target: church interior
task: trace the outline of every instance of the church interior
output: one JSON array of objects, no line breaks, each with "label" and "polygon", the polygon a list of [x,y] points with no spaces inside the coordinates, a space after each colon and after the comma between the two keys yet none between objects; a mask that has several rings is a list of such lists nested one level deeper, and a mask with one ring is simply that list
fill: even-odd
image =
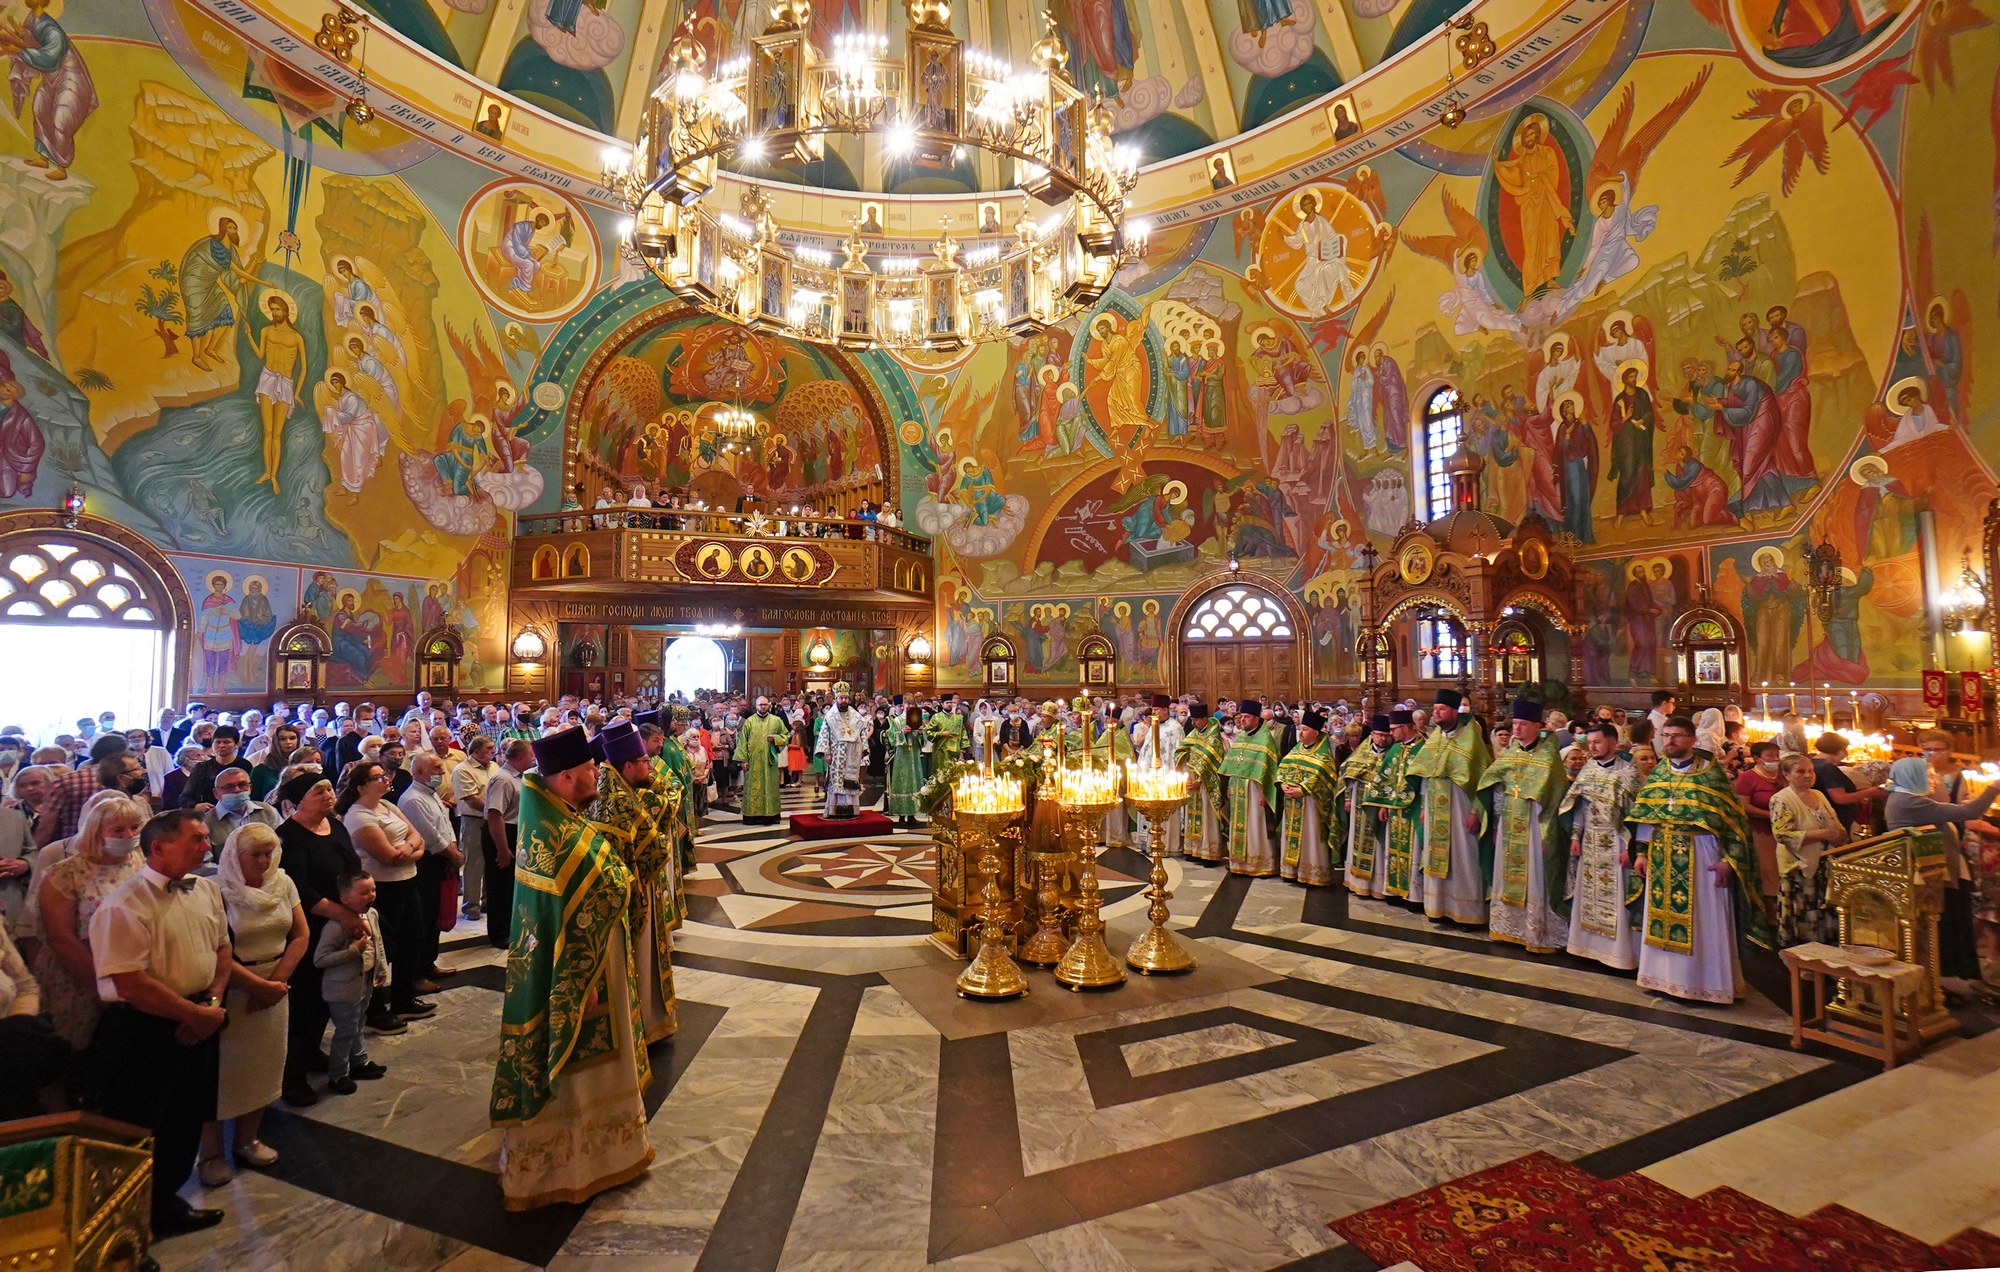
[{"label": "church interior", "polygon": [[[0,20],[12,105],[0,134],[0,727],[0,933],[0,1087],[0,1260],[18,1268],[435,1272],[1520,1272],[1555,1269],[1841,1272],[2000,1267],[2000,675],[2000,0],[12,0]],[[364,850],[302,901],[260,1123],[225,1108],[248,1009],[160,1051],[211,1056],[204,1120],[235,1123],[235,1157],[123,1111],[160,1077],[104,1041],[151,1002],[106,968],[113,904],[59,880],[145,867],[235,922],[251,849],[219,821],[232,724],[300,886],[299,825],[318,815]],[[475,863],[413,894],[352,820],[399,729],[469,831]],[[153,765],[122,866],[88,807],[114,718]],[[163,867],[178,802],[215,838],[185,880]],[[370,1027],[327,1015],[345,926]],[[517,806],[450,775],[481,744]],[[28,1079],[30,1040],[96,1077]],[[433,965],[409,1007],[405,905]],[[228,1003],[265,987],[239,929]]]}]

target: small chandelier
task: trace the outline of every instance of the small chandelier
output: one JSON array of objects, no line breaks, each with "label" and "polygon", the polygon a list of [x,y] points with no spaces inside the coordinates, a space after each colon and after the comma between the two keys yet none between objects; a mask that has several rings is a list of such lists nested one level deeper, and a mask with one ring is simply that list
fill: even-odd
[{"label": "small chandelier", "polygon": [[1982,630],[1988,601],[1985,582],[1973,568],[1969,550],[1963,556],[1961,572],[1956,585],[1938,598],[1943,631],[1958,634],[1975,634]]},{"label": "small chandelier", "polygon": [[[1147,227],[1124,214],[1137,177],[1137,152],[1112,142],[1113,113],[1106,101],[1087,99],[1066,70],[1067,55],[1050,18],[1026,69],[966,47],[950,30],[948,0],[904,0],[909,22],[901,57],[893,56],[886,36],[843,33],[825,56],[811,43],[809,0],[780,0],[750,52],[708,71],[690,14],[678,27],[634,144],[605,154],[603,181],[634,214],[624,230],[624,248],[674,292],[718,316],[798,340],[855,349],[953,350],[1044,330],[1096,303],[1122,265],[1145,255]],[[824,157],[827,136],[875,137],[890,158],[945,169],[974,149],[1007,158],[1024,201],[1050,209],[1041,221],[1026,207],[1011,231],[985,225],[969,249],[944,225],[926,254],[882,252],[864,242],[859,217],[842,241],[778,225],[762,190],[748,189],[734,214],[705,206],[719,163],[805,163]]]}]

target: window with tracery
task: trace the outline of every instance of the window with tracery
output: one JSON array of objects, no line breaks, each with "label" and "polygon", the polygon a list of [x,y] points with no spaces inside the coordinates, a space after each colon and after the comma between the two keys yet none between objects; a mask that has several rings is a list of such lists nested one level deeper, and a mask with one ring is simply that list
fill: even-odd
[{"label": "window with tracery", "polygon": [[1262,639],[1287,638],[1293,635],[1289,614],[1276,598],[1259,589],[1246,586],[1233,586],[1221,589],[1204,598],[1189,614],[1183,630],[1183,639],[1209,642]]},{"label": "window with tracery", "polygon": [[1457,390],[1447,385],[1431,394],[1422,417],[1422,489],[1428,519],[1437,519],[1452,512],[1452,491],[1445,464],[1458,449],[1463,436],[1462,402]]},{"label": "window with tracery", "polygon": [[0,543],[0,619],[35,623],[98,624],[129,628],[170,628],[173,612],[147,569],[130,564],[111,545],[50,531],[11,535]]}]

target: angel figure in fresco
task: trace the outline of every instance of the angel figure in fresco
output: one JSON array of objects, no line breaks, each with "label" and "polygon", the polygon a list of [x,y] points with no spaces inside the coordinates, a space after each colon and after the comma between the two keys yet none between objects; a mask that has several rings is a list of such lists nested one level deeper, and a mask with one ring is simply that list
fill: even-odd
[{"label": "angel figure in fresco", "polygon": [[325,433],[336,438],[339,446],[339,481],[353,502],[373,473],[388,444],[389,435],[379,418],[359,392],[349,386],[346,375],[334,369],[315,391],[315,400]]},{"label": "angel figure in fresco", "polygon": [[1293,342],[1281,335],[1268,325],[1260,325],[1251,332],[1255,346],[1248,360],[1251,377],[1251,391],[1266,410],[1280,414],[1293,414],[1320,404],[1320,395],[1312,382],[1310,365]]},{"label": "angel figure in fresco", "polygon": [[1713,64],[1705,66],[1679,94],[1628,137],[1636,109],[1636,89],[1628,82],[1612,119],[1596,149],[1584,183],[1595,217],[1584,267],[1566,292],[1571,311],[1602,287],[1631,273],[1641,263],[1632,243],[1646,239],[1657,226],[1658,205],[1635,207],[1632,203],[1643,164],[1695,102],[1712,72]]},{"label": "angel figure in fresco", "polygon": [[356,373],[367,376],[379,385],[383,396],[393,410],[401,411],[400,394],[393,375],[388,367],[368,349],[362,337],[357,334],[350,334],[344,342],[350,363]]},{"label": "angel figure in fresco", "polygon": [[1951,44],[1956,35],[1989,27],[1992,23],[1971,0],[1928,0],[1918,35],[1915,52],[1922,82],[1934,90],[1940,83],[1948,90],[1955,89],[1955,71]]},{"label": "angel figure in fresco", "polygon": [[1969,329],[1971,313],[1962,292],[1954,292],[1953,301],[1965,311],[1956,326],[1943,298],[1934,298],[1927,307],[1923,344],[1930,363],[1938,402],[1951,422],[1964,422],[1965,400],[1962,381],[1966,378],[1967,364],[1961,332]]},{"label": "angel figure in fresco", "polygon": [[1575,387],[1582,365],[1573,344],[1559,331],[1547,339],[1543,351],[1544,364],[1536,379],[1534,404],[1538,411],[1553,418],[1557,399]]},{"label": "angel figure in fresco", "polygon": [[1454,316],[1454,333],[1467,336],[1482,329],[1518,333],[1522,325],[1520,317],[1503,306],[1483,272],[1489,240],[1476,215],[1458,202],[1447,188],[1442,191],[1442,204],[1451,233],[1438,235],[1414,235],[1406,230],[1402,232],[1402,241],[1414,250],[1444,264],[1453,274],[1453,289],[1439,296],[1439,312]]},{"label": "angel figure in fresco", "polygon": [[50,0],[24,0],[26,19],[10,26],[0,26],[0,49],[12,62],[9,82],[13,111],[19,115],[33,90],[32,123],[35,155],[25,160],[29,165],[44,169],[48,181],[64,181],[75,156],[75,137],[86,119],[99,104],[90,72],[64,28],[49,14]]},{"label": "angel figure in fresco", "polygon": [[1364,452],[1371,452],[1379,449],[1380,441],[1375,421],[1376,399],[1373,388],[1373,375],[1368,362],[1368,351],[1364,346],[1354,349],[1351,357],[1349,387],[1346,405],[1348,425],[1356,430],[1361,438]]},{"label": "angel figure in fresco", "polygon": [[365,303],[380,308],[380,301],[375,288],[358,273],[354,263],[348,256],[334,259],[332,273],[324,282],[325,293],[331,301],[334,322],[344,328],[352,323],[356,306]]},{"label": "angel figure in fresco", "polygon": [[[1092,347],[1087,357],[1095,380],[1106,385],[1105,423],[1113,454],[1136,470],[1135,452],[1142,451],[1154,427],[1146,408],[1149,395],[1149,368],[1144,347],[1145,324],[1138,319],[1121,321],[1108,313],[1100,313],[1091,323]],[[1120,484],[1121,489],[1130,485],[1128,480]]]},{"label": "angel figure in fresco", "polygon": [[1766,121],[1722,161],[1723,168],[1741,159],[1741,165],[1730,185],[1738,186],[1775,154],[1781,153],[1781,193],[1788,197],[1795,187],[1808,156],[1822,176],[1829,171],[1830,153],[1822,103],[1811,90],[1772,88],[1747,90],[1752,104],[1733,117],[1739,120],[1761,120]]},{"label": "angel figure in fresco", "polygon": [[1304,252],[1305,258],[1293,280],[1293,289],[1302,303],[1314,314],[1326,314],[1345,306],[1358,296],[1354,271],[1348,262],[1348,240],[1331,221],[1322,215],[1318,196],[1308,191],[1297,199],[1298,230],[1285,236],[1286,245]]},{"label": "angel figure in fresco", "polygon": [[1564,156],[1550,138],[1547,118],[1539,113],[1529,113],[1515,128],[1506,158],[1496,158],[1493,167],[1499,185],[1501,221],[1518,235],[1517,262],[1524,296],[1534,298],[1553,286],[1561,271],[1566,239],[1577,232],[1569,210],[1567,191],[1575,175],[1568,170]]}]

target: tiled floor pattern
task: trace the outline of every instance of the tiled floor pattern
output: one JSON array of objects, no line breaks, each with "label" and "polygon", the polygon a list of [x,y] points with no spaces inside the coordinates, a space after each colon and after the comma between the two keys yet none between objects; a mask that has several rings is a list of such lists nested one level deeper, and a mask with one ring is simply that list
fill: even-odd
[{"label": "tiled floor pattern", "polygon": [[[1372,1268],[1325,1221],[1542,1148],[1604,1176],[1638,1168],[1687,1193],[1725,1182],[1794,1212],[1836,1200],[1928,1240],[2000,1215],[2000,1034],[1950,1044],[1884,1078],[1857,1062],[1788,1048],[1788,1019],[1762,995],[1723,1011],[1640,992],[1628,977],[1489,948],[1477,931],[1437,928],[1406,909],[1175,863],[1174,925],[1198,947],[1235,956],[1282,978],[1262,985],[1123,1010],[1109,993],[1096,1014],[999,1034],[945,1038],[880,975],[946,957],[922,939],[878,931],[840,935],[701,921],[676,934],[682,1034],[655,1051],[654,1169],[588,1204],[513,1216],[499,1209],[485,1112],[504,959],[468,925],[455,935],[438,1015],[370,1048],[390,1077],[269,1124],[285,1158],[271,1175],[246,1172],[212,1199],[230,1212],[222,1228],[156,1248],[165,1268],[483,1272],[534,1266],[573,1272],[967,1269],[1046,1272]],[[783,838],[718,817],[703,839],[701,883],[760,853],[758,879],[857,876],[876,889],[922,867],[902,836],[785,855]]]}]

